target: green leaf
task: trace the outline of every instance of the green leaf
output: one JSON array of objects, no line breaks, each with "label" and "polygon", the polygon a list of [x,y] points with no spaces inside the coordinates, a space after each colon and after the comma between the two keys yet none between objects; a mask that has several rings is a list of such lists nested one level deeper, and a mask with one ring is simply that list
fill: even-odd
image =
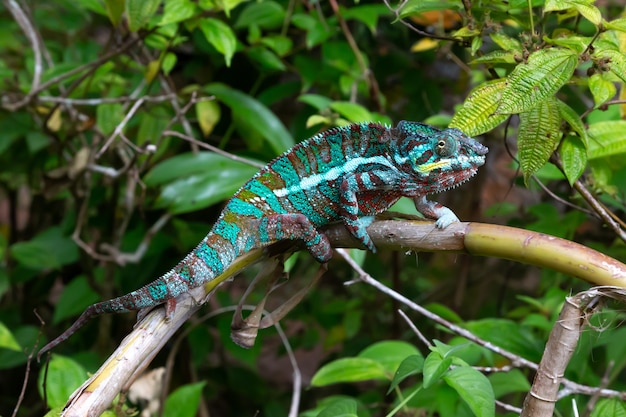
[{"label": "green leaf", "polygon": [[124,116],[123,108],[121,103],[112,103],[108,104],[101,104],[96,107],[96,121],[100,130],[105,135],[111,135],[118,125],[123,120]]},{"label": "green leaf", "polygon": [[267,107],[252,97],[221,83],[214,83],[206,86],[205,91],[209,94],[215,95],[218,99],[231,108],[232,112],[237,114],[239,123],[245,124],[246,128],[259,134],[267,141],[276,154],[280,154],[294,145],[294,140],[282,123]]},{"label": "green leaf", "polygon": [[588,156],[590,160],[626,153],[626,120],[616,120],[614,121],[606,121],[595,123],[590,125],[588,131],[590,138],[588,145]]},{"label": "green leaf", "polygon": [[203,388],[207,383],[203,381],[197,383],[185,385],[175,390],[166,400],[163,413],[164,417],[193,417],[197,415]]},{"label": "green leaf", "polygon": [[497,113],[504,114],[522,113],[530,110],[540,102],[554,95],[571,77],[576,67],[578,61],[576,52],[566,49],[554,48],[540,50],[530,55],[527,64],[521,64],[516,67],[506,80],[506,86],[502,94],[500,104],[497,109]]},{"label": "green leaf", "polygon": [[614,97],[617,92],[616,88],[614,83],[606,79],[605,74],[595,73],[589,79],[588,85],[594,99],[595,107],[597,107]]},{"label": "green leaf", "polygon": [[553,98],[542,101],[529,111],[520,114],[520,121],[518,133],[518,148],[520,165],[524,175],[525,182],[527,183],[529,178],[547,162],[559,143],[561,135],[560,130],[561,120],[556,100]]},{"label": "green leaf", "polygon": [[334,402],[326,407],[319,413],[318,412],[317,417],[358,417],[357,410],[357,404],[355,400],[351,399],[343,399]]},{"label": "green leaf", "polygon": [[571,185],[581,176],[585,169],[587,164],[587,151],[585,146],[582,142],[580,138],[576,136],[568,135],[561,144],[560,151],[560,155],[562,160],[564,171],[569,183]]},{"label": "green leaf", "polygon": [[491,130],[508,118],[508,115],[500,114],[494,114],[499,104],[503,89],[505,88],[506,81],[502,79],[498,79],[487,82],[473,89],[468,96],[463,105],[455,114],[450,123],[449,127],[454,127],[459,129],[470,136],[476,136]]},{"label": "green leaf", "polygon": [[526,376],[518,369],[513,369],[507,372],[496,372],[491,374],[487,377],[492,387],[495,398],[500,398],[505,395],[517,392],[525,393],[529,391],[531,386]]},{"label": "green leaf", "polygon": [[518,325],[520,324],[506,319],[484,319],[466,323],[465,327],[474,334],[496,345],[512,352],[525,358],[538,361],[543,351],[543,341],[538,340],[533,334],[528,327]]},{"label": "green leaf", "polygon": [[588,142],[588,137],[586,129],[579,116],[571,107],[564,102],[557,99],[558,110],[561,118],[567,122],[574,132],[576,132],[580,138],[585,148]]},{"label": "green leaf", "polygon": [[298,101],[305,103],[319,110],[323,110],[329,108],[332,102],[330,98],[323,96],[315,94],[303,94],[298,97]]},{"label": "green leaf", "polygon": [[461,6],[460,2],[447,2],[436,0],[408,0],[403,6],[400,12],[399,17],[400,19],[407,17],[420,14],[428,11],[445,10],[451,9],[452,10],[459,10]]},{"label": "green leaf", "polygon": [[55,308],[52,323],[57,324],[63,320],[81,313],[85,308],[99,300],[99,295],[90,286],[85,276],[81,275],[73,279],[63,290]]},{"label": "green leaf", "polygon": [[347,20],[351,19],[355,19],[360,21],[366,25],[372,34],[376,33],[377,24],[380,16],[387,16],[389,12],[388,8],[383,4],[368,4],[364,5],[354,5],[342,12],[343,18]]},{"label": "green leaf", "polygon": [[607,416],[616,417],[626,417],[626,402],[617,398],[603,398],[598,400],[591,413],[589,417],[603,417]]},{"label": "green leaf", "polygon": [[412,344],[406,342],[393,340],[395,341],[385,341],[374,343],[366,348],[358,354],[358,358],[365,358],[374,360],[381,364],[390,375],[395,373],[399,366],[407,357],[421,354]]},{"label": "green leaf", "polygon": [[610,29],[617,30],[622,32],[626,32],[626,18],[619,18],[609,22],[605,22],[604,24],[605,28]]},{"label": "green leaf", "polygon": [[267,48],[262,46],[255,46],[248,49],[247,54],[252,60],[257,62],[263,70],[280,71],[285,71],[287,68],[278,56],[273,52]]},{"label": "green leaf", "polygon": [[288,54],[292,50],[293,44],[292,40],[288,37],[279,35],[269,36],[261,38],[261,43],[266,46],[272,49],[278,56],[282,57]]},{"label": "green leaf", "polygon": [[489,34],[490,38],[501,48],[505,51],[520,51],[521,53],[522,47],[520,41],[507,35],[500,31]]},{"label": "green leaf", "polygon": [[134,33],[145,26],[156,12],[161,4],[161,0],[126,0],[126,14],[128,21],[129,29]]},{"label": "green leaf", "polygon": [[490,417],[495,416],[495,399],[492,387],[488,379],[480,372],[468,366],[463,366],[452,369],[443,376],[444,381],[451,387],[456,390],[465,403],[469,406],[475,416],[482,417]]},{"label": "green leaf", "polygon": [[9,349],[15,351],[21,351],[21,347],[11,332],[4,323],[0,321],[0,348],[5,349]]},{"label": "green leaf", "polygon": [[221,110],[219,104],[214,100],[205,100],[196,102],[195,108],[200,128],[205,138],[209,136],[220,119],[221,117]]},{"label": "green leaf", "polygon": [[200,20],[199,28],[208,42],[219,52],[224,56],[225,62],[227,67],[230,67],[232,57],[236,51],[237,41],[235,34],[230,27],[223,22],[214,18],[208,18]]},{"label": "green leaf", "polygon": [[261,2],[249,3],[241,13],[234,26],[235,28],[240,29],[255,25],[262,29],[276,29],[281,27],[285,18],[285,11],[282,5],[273,1],[265,1]]},{"label": "green leaf", "polygon": [[364,107],[360,104],[342,101],[335,101],[330,104],[330,108],[338,113],[350,121],[354,123],[365,122],[372,121],[372,116],[370,112]]},{"label": "green leaf", "polygon": [[163,14],[159,23],[160,26],[180,22],[188,19],[192,17],[197,13],[196,6],[191,0],[165,0],[165,4]]},{"label": "green leaf", "polygon": [[601,13],[597,7],[593,5],[593,0],[546,0],[544,8],[544,12],[558,11],[570,9],[575,9],[584,17],[597,26],[602,22],[602,18]]},{"label": "green leaf", "polygon": [[156,203],[156,208],[167,207],[171,213],[181,213],[193,211],[204,208],[230,197],[242,185],[255,174],[258,168],[231,159],[211,152],[199,152],[182,154],[168,159],[154,167],[145,178],[146,185],[150,187],[165,184]]},{"label": "green leaf", "polygon": [[378,362],[371,359],[363,358],[343,358],[331,362],[325,365],[315,373],[311,381],[312,386],[320,387],[336,383],[349,382],[358,382],[372,380],[385,380],[389,379],[383,366]]},{"label": "green leaf", "polygon": [[402,361],[394,375],[387,394],[388,394],[396,387],[405,379],[410,376],[418,374],[422,372],[424,364],[424,358],[421,354],[408,356]]},{"label": "green leaf", "polygon": [[125,9],[125,0],[105,0],[106,13],[110,20],[113,26],[118,26],[121,20],[122,15]]},{"label": "green leaf", "polygon": [[425,359],[423,367],[423,374],[424,376],[423,387],[427,388],[431,386],[441,379],[441,378],[449,369],[453,361],[453,357],[446,357],[445,360],[439,352],[431,352]]},{"label": "green leaf", "polygon": [[38,270],[57,269],[64,265],[78,261],[78,250],[76,245],[71,238],[65,236],[60,227],[52,227],[39,234],[29,241],[15,243],[10,248],[10,252],[14,259],[30,269]]},{"label": "green leaf", "polygon": [[515,58],[516,52],[512,51],[495,50],[470,61],[474,64],[514,64],[517,62]]},{"label": "green leaf", "polygon": [[[70,396],[85,380],[88,376],[87,372],[81,365],[69,358],[55,354],[50,361],[45,382],[47,396],[48,406],[52,408],[57,407],[64,406]],[[46,368],[42,367],[39,374],[37,386],[40,394],[43,398],[44,379]]]}]

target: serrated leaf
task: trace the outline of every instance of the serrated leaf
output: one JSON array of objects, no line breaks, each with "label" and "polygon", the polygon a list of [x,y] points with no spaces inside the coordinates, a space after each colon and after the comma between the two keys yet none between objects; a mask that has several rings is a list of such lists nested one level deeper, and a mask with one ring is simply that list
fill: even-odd
[{"label": "serrated leaf", "polygon": [[219,20],[214,18],[207,18],[201,20],[198,26],[207,41],[219,52],[223,55],[227,67],[230,67],[232,57],[236,51],[237,41],[236,37],[230,26]]},{"label": "serrated leaf", "polygon": [[161,0],[126,0],[126,14],[128,21],[129,29],[134,33],[145,26],[156,12],[161,4]]},{"label": "serrated leaf", "polygon": [[588,145],[588,156],[589,160],[607,157],[616,155],[626,153],[626,120],[616,120],[614,121],[605,121],[592,124],[588,127],[588,132],[590,139]]},{"label": "serrated leaf", "polygon": [[501,79],[491,81],[487,82],[473,89],[470,93],[460,109],[456,112],[451,121],[449,127],[454,127],[459,129],[470,136],[476,136],[491,130],[508,118],[508,115],[500,114],[494,114],[500,102],[502,92],[506,84],[505,80]]},{"label": "serrated leaf", "polygon": [[617,92],[616,88],[614,83],[606,79],[603,74],[596,73],[589,77],[589,81],[588,85],[594,99],[595,108],[597,107],[614,97]]},{"label": "serrated leaf", "polygon": [[58,355],[53,355],[49,363],[48,367],[42,367],[39,374],[37,387],[42,398],[43,398],[43,387],[46,386],[47,404],[51,408],[64,406],[71,394],[84,382],[88,375],[86,370],[78,363],[66,357]]},{"label": "serrated leaf", "polygon": [[610,49],[604,49],[596,54],[600,58],[609,58],[609,64],[610,72],[617,76],[622,82],[626,83],[626,55],[625,55],[619,51]]},{"label": "serrated leaf", "polygon": [[529,178],[547,162],[549,158],[556,148],[560,140],[560,125],[561,119],[559,115],[558,106],[555,99],[551,98],[538,103],[532,110],[520,114],[520,121],[518,133],[518,148],[520,165],[524,175],[525,182],[527,183]]},{"label": "serrated leaf", "polygon": [[558,11],[570,9],[574,9],[583,16],[595,25],[597,26],[601,23],[602,19],[601,13],[597,7],[593,5],[593,0],[546,0],[544,8],[544,12]]},{"label": "serrated leaf", "polygon": [[585,169],[587,164],[587,150],[580,138],[576,136],[568,135],[562,143],[560,147],[560,154],[566,178],[571,185],[581,176]]},{"label": "serrated leaf", "polygon": [[516,52],[506,50],[496,50],[483,55],[471,61],[473,64],[477,64],[481,63],[486,64],[495,64],[497,63],[514,64],[517,62],[515,58]]},{"label": "serrated leaf", "polygon": [[580,138],[584,147],[586,147],[588,142],[588,137],[586,129],[579,116],[571,107],[564,102],[557,99],[557,103],[559,114],[563,120],[567,122],[574,132],[576,132]]},{"label": "serrated leaf", "polygon": [[213,83],[206,86],[205,90],[208,94],[212,94],[229,107],[233,112],[237,114],[239,123],[244,124],[247,129],[256,132],[264,138],[277,155],[294,146],[294,141],[291,135],[274,113],[270,111],[267,107],[254,98],[246,94],[221,83]]},{"label": "serrated leaf", "polygon": [[331,362],[325,365],[316,372],[311,381],[311,385],[319,387],[342,382],[357,382],[371,380],[387,380],[387,375],[383,366],[376,361],[364,358],[343,358]]},{"label": "serrated leaf", "polygon": [[193,417],[197,415],[203,388],[207,383],[203,381],[197,383],[185,385],[176,389],[166,400],[163,413],[163,417]]},{"label": "serrated leaf", "polygon": [[538,51],[530,55],[527,64],[521,64],[516,67],[506,80],[506,86],[502,94],[500,104],[497,109],[497,113],[504,114],[522,113],[530,110],[539,103],[554,95],[571,77],[576,67],[578,61],[577,54],[572,50],[557,48],[551,48]]},{"label": "serrated leaf", "polygon": [[476,417],[490,417],[495,416],[495,399],[492,387],[487,378],[480,372],[468,366],[463,366],[452,369],[443,376],[444,381],[458,393],[461,398],[469,407]]}]

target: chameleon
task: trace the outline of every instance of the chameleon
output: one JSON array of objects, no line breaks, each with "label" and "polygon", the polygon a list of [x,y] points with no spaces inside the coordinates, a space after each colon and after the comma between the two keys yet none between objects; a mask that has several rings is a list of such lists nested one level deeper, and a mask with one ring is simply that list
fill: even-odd
[{"label": "chameleon", "polygon": [[38,358],[67,339],[92,318],[101,314],[137,311],[141,314],[161,304],[166,304],[166,316],[173,311],[177,297],[216,278],[239,256],[254,249],[264,248],[281,240],[300,241],[317,261],[324,264],[331,259],[333,252],[328,239],[319,228],[331,222],[342,222],[351,234],[366,248],[375,253],[376,248],[366,229],[377,214],[384,212],[402,196],[413,199],[416,209],[427,218],[435,219],[438,229],[460,220],[449,208],[426,199],[427,195],[445,191],[469,180],[484,163],[488,148],[454,128],[441,130],[419,122],[401,121],[394,127],[376,123],[361,123],[330,129],[300,143],[270,162],[241,187],[226,204],[211,230],[195,249],[172,269],[154,281],[125,295],[89,306],[69,328],[39,351]]}]

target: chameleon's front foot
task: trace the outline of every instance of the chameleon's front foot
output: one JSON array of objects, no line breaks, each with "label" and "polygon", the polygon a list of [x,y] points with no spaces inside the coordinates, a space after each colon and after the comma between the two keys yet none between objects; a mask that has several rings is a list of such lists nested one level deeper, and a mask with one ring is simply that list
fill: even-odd
[{"label": "chameleon's front foot", "polygon": [[438,203],[427,200],[425,196],[422,196],[414,199],[414,203],[417,210],[426,217],[436,220],[435,226],[440,229],[444,229],[452,223],[460,221],[453,211],[446,207]]}]

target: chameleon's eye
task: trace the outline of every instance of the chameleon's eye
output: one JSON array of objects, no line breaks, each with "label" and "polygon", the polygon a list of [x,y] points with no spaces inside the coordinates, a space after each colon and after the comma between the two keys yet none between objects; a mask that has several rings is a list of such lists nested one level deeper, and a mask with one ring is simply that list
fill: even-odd
[{"label": "chameleon's eye", "polygon": [[435,146],[435,150],[438,156],[442,157],[446,157],[452,155],[454,151],[455,145],[456,144],[455,140],[449,137],[445,137],[438,140]]}]

